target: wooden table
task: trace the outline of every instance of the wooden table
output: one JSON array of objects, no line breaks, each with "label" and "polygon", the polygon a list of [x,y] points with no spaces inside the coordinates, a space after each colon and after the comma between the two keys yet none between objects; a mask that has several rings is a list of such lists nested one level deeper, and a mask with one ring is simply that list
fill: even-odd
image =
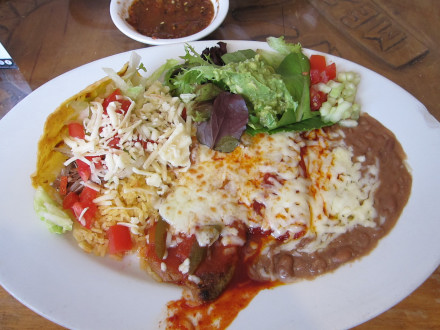
[{"label": "wooden table", "polygon": [[[231,0],[228,16],[220,28],[206,39],[263,40],[268,36],[284,35],[288,41],[299,42],[305,47],[333,54],[354,61],[387,77],[408,91],[423,103],[436,118],[440,120],[439,91],[440,66],[438,62],[440,55],[440,3],[436,0],[359,0],[355,1],[331,0],[235,0]],[[20,70],[0,69],[0,117],[7,113],[17,102],[39,86],[62,73],[99,58],[146,46],[128,38],[116,29],[109,16],[109,0],[35,0],[31,1],[15,0],[0,0],[0,41],[12,56]],[[440,267],[411,295],[388,311],[358,327],[358,329],[384,328],[391,329],[440,329]],[[36,314],[21,304],[1,288],[0,293],[0,329],[60,329],[61,327]]]}]

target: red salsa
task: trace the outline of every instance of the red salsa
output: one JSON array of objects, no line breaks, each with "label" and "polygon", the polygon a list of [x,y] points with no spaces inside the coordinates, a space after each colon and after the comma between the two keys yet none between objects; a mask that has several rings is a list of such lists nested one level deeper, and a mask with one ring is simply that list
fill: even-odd
[{"label": "red salsa", "polygon": [[141,34],[157,39],[168,39],[185,37],[199,32],[208,26],[214,17],[214,7],[211,0],[135,0],[129,8],[128,12],[129,16],[126,20],[131,25]]}]

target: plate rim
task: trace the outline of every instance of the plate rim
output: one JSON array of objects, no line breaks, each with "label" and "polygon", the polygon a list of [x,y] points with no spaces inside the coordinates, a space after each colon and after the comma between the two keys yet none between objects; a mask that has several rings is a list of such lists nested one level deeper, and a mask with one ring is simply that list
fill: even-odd
[{"label": "plate rim", "polygon": [[[5,122],[13,121],[16,113],[25,111],[21,109],[37,95],[54,84],[65,79],[74,71],[82,70],[90,66],[94,66],[103,61],[112,62],[111,58],[122,58],[126,55],[125,59],[128,60],[128,55],[133,51],[127,51],[121,53],[102,58],[84,65],[80,66],[52,79],[38,88],[22,100],[10,111],[3,118],[0,122],[0,127],[5,125]],[[369,71],[381,79],[385,79],[387,83],[394,85],[394,88],[398,88],[412,98],[415,103],[420,107],[420,111],[425,115],[431,115],[423,104],[408,92],[387,78],[367,68],[355,63],[333,55],[321,53],[334,58],[348,62]],[[57,317],[43,312],[32,304],[28,304],[24,298],[16,295],[8,290],[8,286],[4,284],[4,270],[0,271],[0,282],[5,289],[13,296],[22,303],[35,312],[58,324],[64,325]],[[214,44],[219,41],[223,41],[229,44],[233,44],[248,45],[252,44],[257,45],[265,45],[265,42],[251,41],[246,42],[234,40],[211,40],[209,41],[196,41],[190,43],[199,45]],[[427,276],[419,283],[412,283],[412,290],[399,299],[386,309],[393,306],[403,299],[421,285],[438,266],[440,262],[440,252],[436,261],[433,262],[433,268],[425,271]],[[372,318],[385,311],[385,309],[376,313],[371,311],[363,322]],[[433,129],[439,136],[438,132],[440,127],[438,122],[433,118]],[[175,48],[181,46],[183,54],[183,44],[160,46],[162,48],[168,47]],[[134,51],[144,52],[148,49],[157,47],[140,48]],[[305,52],[320,53],[312,50],[305,49]],[[247,46],[238,48],[246,48]],[[390,234],[396,229],[394,228]],[[74,93],[69,94],[74,96]],[[82,87],[85,88],[87,84]],[[238,317],[240,317],[241,312]],[[352,326],[357,324],[352,324]]]}]

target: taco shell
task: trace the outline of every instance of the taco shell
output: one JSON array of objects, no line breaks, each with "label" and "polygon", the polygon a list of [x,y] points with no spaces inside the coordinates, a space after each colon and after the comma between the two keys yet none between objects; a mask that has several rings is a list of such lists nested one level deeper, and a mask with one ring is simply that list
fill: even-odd
[{"label": "taco shell", "polygon": [[[112,81],[108,76],[87,87],[77,94],[71,97],[64,102],[52,113],[48,117],[45,123],[43,133],[39,141],[37,155],[36,170],[31,176],[31,181],[34,188],[42,187],[55,201],[61,202],[59,195],[51,185],[55,180],[59,174],[64,162],[69,158],[61,152],[57,151],[57,147],[61,146],[64,138],[68,135],[68,124],[78,120],[81,110],[77,105],[81,102],[94,100],[97,96],[104,97],[108,86]],[[117,74],[121,76],[127,71],[128,64],[125,64],[123,68]]]}]

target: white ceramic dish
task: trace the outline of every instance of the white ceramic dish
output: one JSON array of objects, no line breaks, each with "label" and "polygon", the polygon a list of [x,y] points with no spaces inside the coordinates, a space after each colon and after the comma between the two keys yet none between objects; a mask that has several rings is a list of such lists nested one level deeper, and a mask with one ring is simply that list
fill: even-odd
[{"label": "white ceramic dish", "polygon": [[[33,191],[29,177],[34,170],[38,140],[47,116],[64,100],[104,76],[103,67],[118,69],[129,59],[130,53],[123,53],[96,61],[66,73],[41,86],[12,109],[0,122],[0,156],[2,154],[0,184],[5,191],[0,201],[0,282],[13,296],[36,312],[63,326],[76,329],[156,329],[165,305],[168,301],[180,298],[181,290],[177,287],[157,283],[139,270],[137,260],[129,259],[122,262],[87,255],[78,248],[69,234],[62,236],[50,233],[33,212]],[[397,225],[368,256],[312,281],[304,281],[261,292],[238,316],[230,329],[290,329],[294,326],[299,329],[345,329],[366,321],[390,308],[408,295],[427,279],[440,263],[440,212],[439,195],[440,177],[437,173],[440,166],[440,125],[416,99],[401,88],[378,74],[346,60],[330,56],[340,70],[355,70],[362,76],[358,98],[364,110],[379,120],[394,132],[406,151],[413,176],[413,185],[411,197]],[[157,68],[167,58],[184,55],[183,44],[137,49],[149,70]],[[245,41],[227,41],[229,50],[268,47],[265,43]],[[192,43],[198,52],[218,41]]]},{"label": "white ceramic dish", "polygon": [[133,1],[134,0],[111,0],[110,5],[110,15],[116,27],[127,36],[135,40],[146,44],[155,45],[161,45],[193,41],[201,39],[211,33],[219,27],[227,15],[229,8],[229,0],[211,0],[214,7],[214,17],[209,25],[201,31],[195,34],[186,37],[171,39],[157,39],[146,36],[136,31],[131,25],[126,22],[126,18],[128,17],[128,9]]}]

